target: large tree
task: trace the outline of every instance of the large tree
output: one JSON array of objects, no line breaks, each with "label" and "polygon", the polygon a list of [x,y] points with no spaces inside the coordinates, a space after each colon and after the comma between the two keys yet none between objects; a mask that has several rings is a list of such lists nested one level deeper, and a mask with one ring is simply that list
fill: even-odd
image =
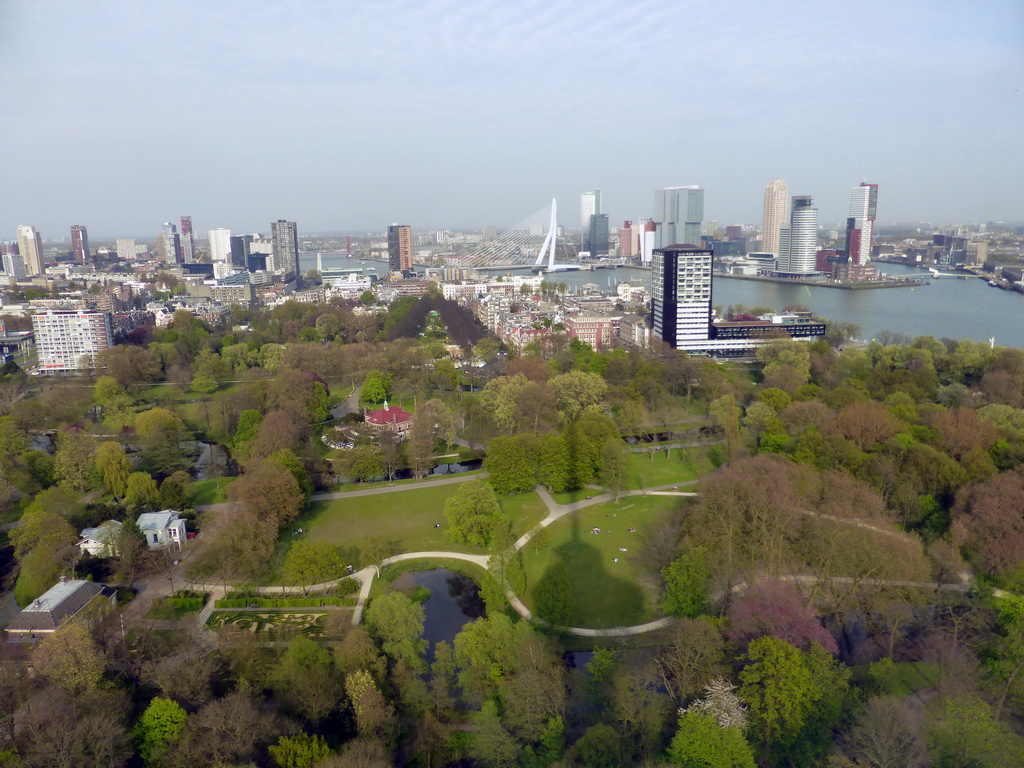
[{"label": "large tree", "polygon": [[446,500],[444,513],[448,524],[445,534],[452,542],[468,544],[475,547],[483,547],[489,544],[496,531],[502,528],[507,529],[510,523],[508,515],[502,509],[490,485],[480,479],[459,484],[458,489]]},{"label": "large tree", "polygon": [[308,594],[310,586],[339,578],[344,574],[344,562],[335,545],[325,541],[315,541],[302,537],[294,543],[289,550],[282,568],[282,574],[287,581],[303,588],[304,594]]}]

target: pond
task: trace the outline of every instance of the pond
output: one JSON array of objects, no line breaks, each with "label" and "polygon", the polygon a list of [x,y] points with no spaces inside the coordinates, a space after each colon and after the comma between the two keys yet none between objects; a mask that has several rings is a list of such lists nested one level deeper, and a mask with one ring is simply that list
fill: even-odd
[{"label": "pond", "polygon": [[197,442],[197,446],[200,450],[194,466],[196,480],[203,480],[220,477],[229,477],[238,473],[234,466],[227,448],[221,444],[208,442]]},{"label": "pond", "polygon": [[429,644],[426,658],[429,664],[434,660],[434,645],[442,640],[452,645],[455,637],[465,624],[486,614],[484,603],[477,585],[469,576],[442,568],[432,570],[408,572],[399,575],[393,583],[396,588],[405,589],[415,586],[422,586],[430,590],[431,595],[423,604],[425,613],[424,636]]}]

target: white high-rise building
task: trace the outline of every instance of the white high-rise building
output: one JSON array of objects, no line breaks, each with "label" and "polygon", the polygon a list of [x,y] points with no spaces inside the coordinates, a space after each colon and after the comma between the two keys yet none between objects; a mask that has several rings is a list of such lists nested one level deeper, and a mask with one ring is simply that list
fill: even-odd
[{"label": "white high-rise building", "polygon": [[21,280],[27,277],[26,267],[23,259],[15,246],[12,244],[8,247],[4,247],[0,246],[2,253],[3,270],[8,279],[13,278],[16,280]]},{"label": "white high-rise building", "polygon": [[17,226],[17,238],[20,254],[29,276],[41,275],[45,274],[45,267],[42,243],[40,233],[31,226],[27,225]]},{"label": "white high-rise building", "polygon": [[793,196],[789,222],[780,226],[779,247],[777,272],[783,275],[800,276],[815,274],[816,269],[817,240],[818,230],[818,211],[813,206],[811,196]]},{"label": "white high-rise building", "polygon": [[231,247],[230,243],[231,233],[229,229],[217,228],[208,231],[211,259],[212,262],[231,262]]},{"label": "white high-rise building", "polygon": [[779,251],[779,234],[781,226],[785,223],[788,203],[788,187],[785,181],[781,179],[774,179],[765,186],[761,251],[778,255]]},{"label": "white high-rise building", "polygon": [[876,217],[878,185],[862,182],[859,186],[852,189],[850,212],[847,227],[847,249],[851,265],[866,265],[870,260],[873,241],[873,225]]},{"label": "white high-rise building", "polygon": [[116,242],[117,255],[119,260],[124,261],[134,260],[137,254],[135,239],[119,238]]},{"label": "white high-rise building", "polygon": [[701,234],[704,211],[704,189],[694,185],[664,188],[655,192],[655,208],[653,220],[657,223],[655,248],[663,248],[675,244],[684,244],[699,246],[701,242]]},{"label": "white high-rise building", "polygon": [[591,224],[591,216],[602,214],[601,205],[601,192],[598,188],[594,190],[580,193],[580,219],[581,241],[585,239]]},{"label": "white high-rise building", "polygon": [[38,368],[41,373],[48,374],[74,372],[95,367],[98,353],[113,346],[110,313],[82,310],[50,310],[31,315],[38,353]]}]

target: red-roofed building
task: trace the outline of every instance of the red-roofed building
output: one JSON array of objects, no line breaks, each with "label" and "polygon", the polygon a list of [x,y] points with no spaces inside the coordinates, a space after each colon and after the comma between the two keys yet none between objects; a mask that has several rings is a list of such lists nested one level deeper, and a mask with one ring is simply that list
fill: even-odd
[{"label": "red-roofed building", "polygon": [[412,423],[412,415],[397,406],[389,406],[385,400],[385,408],[373,411],[364,411],[365,423],[375,432],[390,431],[395,432],[400,438],[404,437],[411,427]]}]

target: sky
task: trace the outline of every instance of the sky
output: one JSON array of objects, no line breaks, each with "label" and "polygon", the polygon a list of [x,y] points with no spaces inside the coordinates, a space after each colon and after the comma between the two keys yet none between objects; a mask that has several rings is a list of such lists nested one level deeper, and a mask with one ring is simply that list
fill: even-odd
[{"label": "sky", "polygon": [[561,224],[579,226],[579,192],[599,186],[612,226],[651,215],[655,188],[695,184],[705,187],[705,219],[760,226],[764,185],[776,176],[786,180],[791,194],[812,194],[824,225],[846,217],[851,189],[863,179],[879,183],[879,221],[1024,222],[1024,4],[1019,0],[860,0],[855,3],[747,0],[431,1],[177,0],[173,2],[0,0],[0,239],[13,239],[18,224],[34,224],[47,240],[67,236],[71,224],[86,224],[92,238],[155,237],[162,222],[191,214],[197,235],[220,226],[239,232],[267,232],[272,219],[295,219],[301,232],[380,232],[395,221],[430,230],[513,225],[558,198]]}]

